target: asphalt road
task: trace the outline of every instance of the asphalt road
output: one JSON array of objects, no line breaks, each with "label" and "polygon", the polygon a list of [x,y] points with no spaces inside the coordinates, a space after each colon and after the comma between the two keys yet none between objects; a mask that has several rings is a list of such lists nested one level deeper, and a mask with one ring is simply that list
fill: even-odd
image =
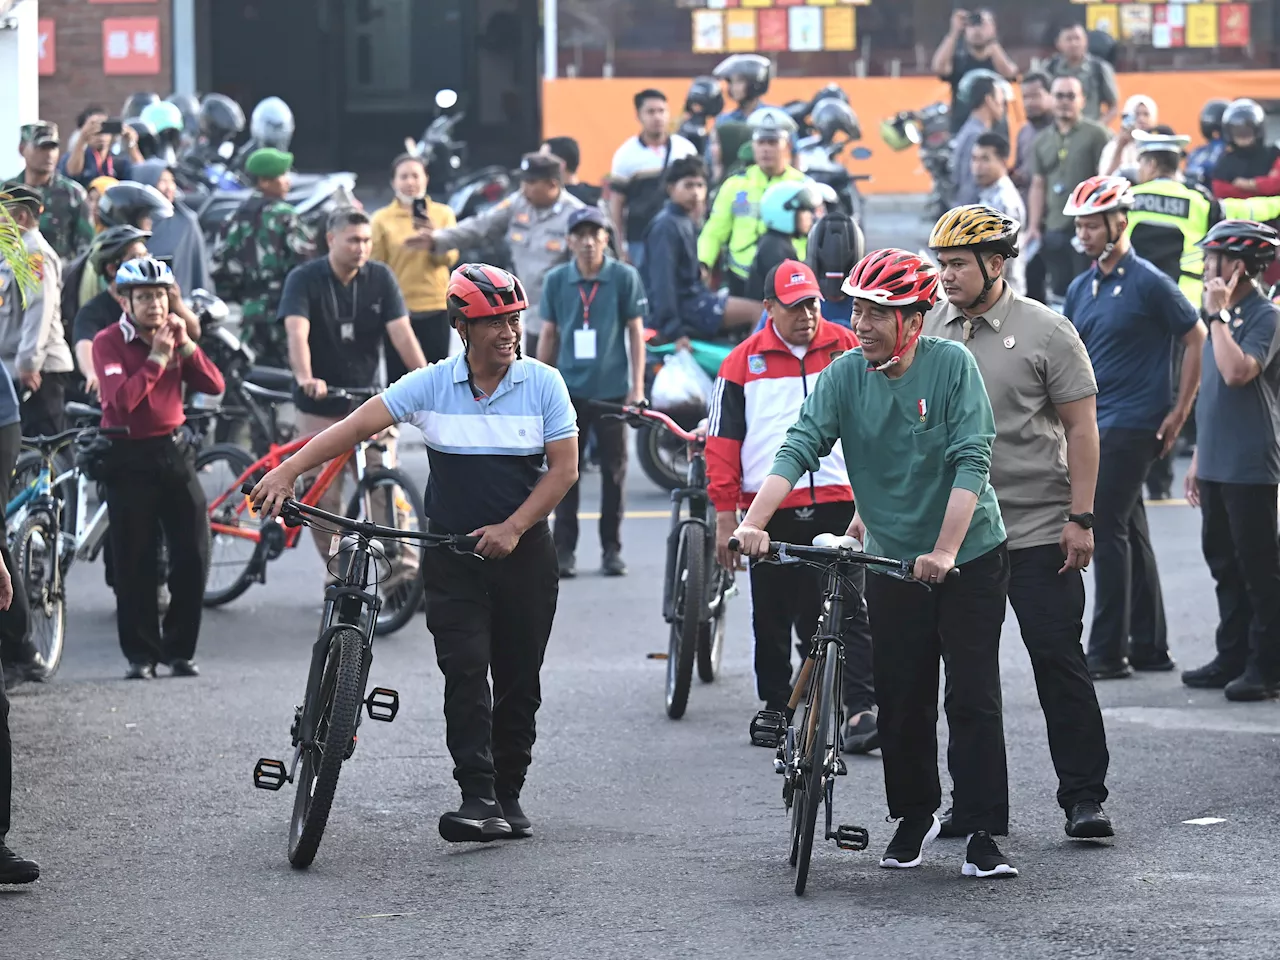
[{"label": "asphalt road", "polygon": [[[54,682],[17,689],[10,717],[17,751],[13,846],[42,862],[40,883],[0,893],[0,957],[91,960],[222,958],[733,958],[852,955],[919,957],[1273,957],[1279,909],[1274,866],[1280,853],[1276,768],[1280,704],[1231,705],[1214,693],[1186,691],[1170,673],[1099,685],[1110,737],[1113,842],[1080,845],[1066,840],[1029,665],[1011,616],[1002,653],[1013,816],[1006,848],[1023,876],[1000,883],[962,879],[963,842],[938,841],[919,871],[880,871],[875,861],[890,837],[878,758],[853,758],[836,794],[837,820],[869,827],[873,846],[862,854],[817,847],[807,897],[796,899],[785,859],[787,830],[770,752],[749,746],[746,726],[755,711],[748,596],[733,601],[722,677],[695,687],[685,719],[669,722],[662,710],[664,664],[646,656],[667,646],[658,606],[667,499],[636,472],[631,479],[624,548],[632,573],[620,581],[595,575],[598,546],[592,521],[585,522],[577,580],[565,584],[544,674],[544,701],[525,807],[535,821],[535,838],[485,846],[449,846],[437,836],[437,815],[457,802],[441,719],[442,684],[422,618],[377,646],[372,681],[401,690],[404,708],[393,725],[363,724],[358,751],[343,772],[328,830],[313,868],[294,872],[284,856],[292,796],[253,790],[250,769],[258,756],[284,756],[319,614],[320,564],[307,542],[271,566],[268,583],[205,618],[199,679],[126,683],[114,633],[114,603],[97,564],[74,569],[67,657]],[[1153,506],[1152,525],[1166,590],[1173,653],[1182,664],[1197,665],[1211,656],[1213,592],[1198,549],[1198,516],[1183,505]],[[598,502],[598,477],[588,477],[586,511]],[[406,466],[421,478],[422,454],[409,453]]]}]

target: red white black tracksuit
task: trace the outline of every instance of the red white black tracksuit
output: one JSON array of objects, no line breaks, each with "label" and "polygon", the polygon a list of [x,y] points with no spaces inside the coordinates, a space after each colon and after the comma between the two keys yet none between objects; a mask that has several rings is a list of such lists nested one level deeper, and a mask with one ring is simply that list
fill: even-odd
[{"label": "red white black tracksuit", "polygon": [[[771,322],[733,350],[721,366],[711,407],[707,446],[709,492],[718,512],[747,508],[767,476],[788,429],[794,423],[816,377],[837,357],[859,343],[850,329],[822,320],[808,348],[793,348],[781,339]],[[813,567],[752,562],[750,569],[757,690],[768,709],[784,709],[791,694],[791,637],[793,629],[806,650],[822,613],[821,573]],[[772,540],[808,544],[820,533],[845,534],[855,509],[842,449],[838,442],[829,455],[821,460],[819,470],[797,484],[766,527]],[[849,605],[843,629],[846,660],[844,698],[849,716],[874,707],[870,633],[862,589],[862,568],[855,575],[860,597]]]}]

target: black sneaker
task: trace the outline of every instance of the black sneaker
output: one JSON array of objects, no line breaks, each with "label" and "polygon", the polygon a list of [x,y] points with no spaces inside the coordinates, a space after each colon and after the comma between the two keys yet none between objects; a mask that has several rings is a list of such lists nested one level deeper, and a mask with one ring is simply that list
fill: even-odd
[{"label": "black sneaker", "polygon": [[1235,669],[1223,664],[1215,658],[1207,664],[1199,668],[1182,672],[1181,682],[1188,687],[1200,689],[1223,689],[1232,681],[1244,673],[1243,669]]},{"label": "black sneaker", "polygon": [[153,664],[134,663],[130,663],[125,674],[125,679],[130,680],[134,680],[151,679],[155,678],[155,670]]},{"label": "black sneaker", "polygon": [[1167,651],[1152,652],[1132,651],[1129,659],[1129,663],[1133,670],[1144,672],[1167,672],[1176,669],[1176,663],[1169,655]]},{"label": "black sneaker", "polygon": [[524,814],[520,804],[518,795],[514,793],[499,794],[498,801],[502,816],[510,826],[510,833],[504,836],[508,838],[527,838],[532,836],[532,828],[530,819]]},{"label": "black sneaker", "polygon": [[172,661],[168,664],[171,671],[172,676],[179,677],[195,677],[199,675],[199,668],[193,661],[186,659],[179,658]]},{"label": "black sneaker", "polygon": [[475,842],[488,842],[510,835],[512,828],[503,815],[503,810],[495,800],[465,795],[458,810],[443,814],[439,821],[439,831],[442,838],[450,843]]},{"label": "black sneaker", "polygon": [[903,819],[899,824],[894,836],[879,863],[880,868],[893,869],[904,869],[918,867],[922,861],[924,847],[937,838],[941,827],[938,818],[932,814],[925,818]]},{"label": "black sneaker", "polygon": [[619,551],[615,549],[605,551],[602,560],[602,571],[605,576],[625,576],[628,571],[627,565],[623,560]]},{"label": "black sneaker", "polygon": [[1098,801],[1082,801],[1073,805],[1067,815],[1065,831],[1069,837],[1077,839],[1097,839],[1115,836],[1112,823]]},{"label": "black sneaker", "polygon": [[864,713],[857,721],[846,725],[842,740],[842,752],[850,754],[865,754],[879,747],[880,743],[876,716],[870,713]]},{"label": "black sneaker", "polygon": [[1018,872],[1001,852],[988,831],[976,831],[969,837],[962,872],[965,877],[988,878],[1010,878],[1018,876]]},{"label": "black sneaker", "polygon": [[573,551],[563,550],[557,552],[559,571],[559,575],[561,579],[567,579],[576,577],[576,561]]},{"label": "black sneaker", "polygon": [[24,859],[0,842],[0,884],[24,884],[33,882],[39,878],[40,872],[38,864],[33,861]]},{"label": "black sneaker", "polygon": [[1227,683],[1224,688],[1226,699],[1237,702],[1252,702],[1273,699],[1280,695],[1280,681],[1266,677],[1258,667],[1251,665],[1246,668],[1243,674]]}]

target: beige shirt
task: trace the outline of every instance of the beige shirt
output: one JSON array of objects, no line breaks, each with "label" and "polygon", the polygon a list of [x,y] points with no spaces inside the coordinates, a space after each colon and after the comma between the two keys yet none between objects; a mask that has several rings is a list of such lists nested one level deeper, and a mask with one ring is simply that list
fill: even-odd
[{"label": "beige shirt", "polygon": [[983,378],[995,416],[997,434],[989,478],[1001,505],[1010,550],[1057,543],[1070,512],[1071,495],[1065,432],[1055,406],[1097,395],[1096,379],[1086,350],[1071,321],[1036,302],[1016,295],[1006,286],[1005,293],[986,315],[968,322],[959,308],[943,300],[926,318],[923,334],[964,342],[975,358]]}]

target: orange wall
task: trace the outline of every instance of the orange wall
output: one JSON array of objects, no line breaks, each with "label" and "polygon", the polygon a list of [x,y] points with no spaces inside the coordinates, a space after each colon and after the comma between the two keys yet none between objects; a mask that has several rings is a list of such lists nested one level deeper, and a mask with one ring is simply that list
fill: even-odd
[{"label": "orange wall", "polygon": [[[560,78],[542,83],[544,136],[571,135],[580,142],[582,158],[579,174],[585,182],[599,183],[608,172],[614,150],[628,137],[638,133],[631,97],[642,88],[651,87],[664,91],[676,111],[682,105],[690,82],[685,78]],[[821,86],[835,81],[846,91],[863,127],[864,144],[874,153],[868,161],[847,161],[851,169],[872,175],[873,180],[860,186],[866,193],[926,193],[931,183],[914,150],[894,154],[879,138],[879,123],[902,110],[917,109],[949,95],[947,86],[933,77],[873,78],[781,78],[773,81],[768,102],[778,104],[811,97]],[[1214,97],[1232,98],[1246,96],[1261,100],[1280,99],[1280,70],[1123,74],[1118,77],[1122,99],[1137,92],[1153,96],[1161,107],[1160,121],[1199,140],[1198,117],[1203,102]]]}]

